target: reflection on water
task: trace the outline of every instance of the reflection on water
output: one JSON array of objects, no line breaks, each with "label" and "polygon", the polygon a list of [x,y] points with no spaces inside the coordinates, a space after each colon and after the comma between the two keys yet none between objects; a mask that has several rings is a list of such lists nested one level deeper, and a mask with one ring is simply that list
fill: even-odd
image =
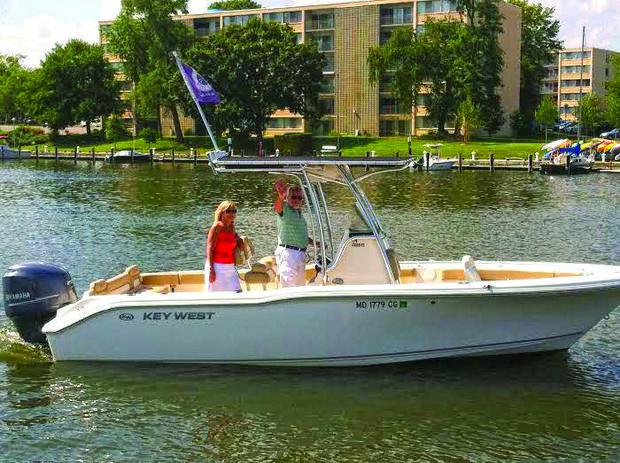
[{"label": "reflection on water", "polygon": [[[378,461],[617,460],[620,447],[620,316],[617,310],[567,353],[530,356],[426,362],[386,367],[347,369],[285,369],[189,366],[101,364],[52,364],[45,350],[20,343],[4,315],[0,315],[0,454],[8,461],[54,460],[315,461]],[[0,218],[5,232],[0,235],[0,270],[23,260],[44,260],[65,265],[81,290],[90,281],[119,271],[136,262],[145,270],[201,268],[204,249],[204,234],[215,205],[225,197],[239,201],[239,229],[251,235],[261,255],[273,252],[275,228],[271,210],[273,177],[256,175],[215,176],[204,166],[117,166],[43,162],[0,164]],[[410,258],[460,258],[465,252],[483,258],[619,263],[620,216],[618,178],[600,175],[560,178],[501,172],[405,173],[374,177],[365,187],[401,255]],[[329,186],[337,229],[341,231],[351,219],[352,201],[340,188]]]}]

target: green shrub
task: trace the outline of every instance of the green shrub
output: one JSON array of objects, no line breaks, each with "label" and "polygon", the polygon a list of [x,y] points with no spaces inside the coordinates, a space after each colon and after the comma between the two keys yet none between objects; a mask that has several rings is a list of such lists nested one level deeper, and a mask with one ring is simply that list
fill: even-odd
[{"label": "green shrub", "polygon": [[105,125],[105,133],[106,141],[112,141],[122,139],[129,137],[129,133],[126,128],[121,118],[117,116],[111,116],[106,120]]},{"label": "green shrub", "polygon": [[313,136],[309,133],[296,133],[294,134],[287,134],[274,136],[274,148],[279,150],[281,155],[303,156],[311,154],[313,150]]},{"label": "green shrub", "polygon": [[[244,134],[234,134],[232,138],[233,147],[235,154],[239,154],[242,150],[247,156],[256,156],[258,153],[258,139]],[[274,142],[273,138],[263,138],[263,150],[268,153],[272,153],[274,150]],[[224,142],[222,147],[226,148],[226,142]]]},{"label": "green shrub", "polygon": [[39,144],[47,142],[49,138],[43,129],[37,127],[23,126],[19,126],[8,133],[8,144],[15,147],[25,145]]},{"label": "green shrub", "polygon": [[139,133],[139,137],[149,143],[154,143],[158,138],[158,133],[156,130],[146,127],[148,128],[143,128]]}]

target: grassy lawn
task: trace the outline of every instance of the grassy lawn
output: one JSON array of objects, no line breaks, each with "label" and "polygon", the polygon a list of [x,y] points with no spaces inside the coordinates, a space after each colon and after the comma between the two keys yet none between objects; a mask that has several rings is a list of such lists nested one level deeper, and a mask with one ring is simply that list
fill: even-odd
[{"label": "grassy lawn", "polygon": [[[542,143],[537,141],[529,140],[520,140],[493,138],[474,140],[465,145],[462,141],[442,140],[433,140],[414,138],[411,143],[413,157],[420,157],[424,151],[429,149],[423,145],[439,143],[443,145],[440,149],[442,157],[455,157],[461,154],[465,157],[471,157],[471,153],[475,151],[479,158],[487,158],[492,153],[498,158],[527,158],[528,155],[540,150]],[[356,144],[356,146],[347,146],[346,142],[342,143],[344,156],[363,156],[369,151],[375,151],[377,156],[393,156],[397,152],[402,156],[408,153],[407,137],[370,138],[366,143]]]},{"label": "grassy lawn", "polygon": [[[465,159],[471,157],[471,153],[475,151],[479,158],[488,158],[490,154],[494,152],[496,159],[513,158],[525,158],[539,150],[544,142],[533,140],[507,139],[501,138],[482,138],[473,140],[466,144],[461,141],[449,140],[433,140],[413,137],[412,142],[412,153],[414,157],[421,157],[423,151],[428,149],[423,145],[438,143],[442,144],[440,152],[443,157],[456,157],[461,153]],[[141,139],[131,140],[131,139],[112,142],[89,141],[83,136],[69,136],[60,136],[56,144],[51,142],[47,143],[49,153],[53,152],[55,144],[61,152],[72,152],[75,146],[79,146],[82,153],[89,152],[93,147],[97,153],[108,152],[113,146],[115,150],[132,149],[142,152],[148,152],[149,148],[154,147],[158,153],[170,153],[173,148],[177,154],[189,153],[190,148],[196,148],[200,154],[211,148],[211,143],[208,137],[200,137],[196,136],[186,137],[185,144],[179,144],[172,138],[161,139],[154,143],[148,143]],[[319,151],[323,145],[334,145],[339,144],[344,156],[365,156],[367,152],[374,151],[376,156],[393,156],[398,152],[402,157],[408,154],[407,137],[314,137],[314,149]],[[273,143],[272,139],[266,139],[265,147],[268,151],[272,151]],[[225,140],[217,140],[221,148],[225,148]],[[23,146],[22,149],[34,149],[34,146]],[[246,153],[250,154],[251,149],[246,149]],[[42,153],[43,146],[38,145]]]}]

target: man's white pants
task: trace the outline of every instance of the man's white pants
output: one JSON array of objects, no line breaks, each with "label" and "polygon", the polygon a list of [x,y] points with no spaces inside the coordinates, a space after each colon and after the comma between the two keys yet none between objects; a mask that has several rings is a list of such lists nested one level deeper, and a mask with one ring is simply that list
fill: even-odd
[{"label": "man's white pants", "polygon": [[278,246],[275,252],[275,255],[278,268],[278,272],[280,279],[280,287],[305,286],[305,260],[306,254],[305,252]]}]

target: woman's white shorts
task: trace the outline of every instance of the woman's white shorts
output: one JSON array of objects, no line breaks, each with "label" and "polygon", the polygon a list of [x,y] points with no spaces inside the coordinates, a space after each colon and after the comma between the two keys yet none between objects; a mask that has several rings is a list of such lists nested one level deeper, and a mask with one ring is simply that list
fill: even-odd
[{"label": "woman's white shorts", "polygon": [[237,292],[241,291],[239,276],[235,264],[224,264],[214,263],[213,265],[216,278],[215,282],[211,283],[209,281],[209,276],[210,272],[209,263],[205,261],[205,287],[207,291],[230,291]]}]

